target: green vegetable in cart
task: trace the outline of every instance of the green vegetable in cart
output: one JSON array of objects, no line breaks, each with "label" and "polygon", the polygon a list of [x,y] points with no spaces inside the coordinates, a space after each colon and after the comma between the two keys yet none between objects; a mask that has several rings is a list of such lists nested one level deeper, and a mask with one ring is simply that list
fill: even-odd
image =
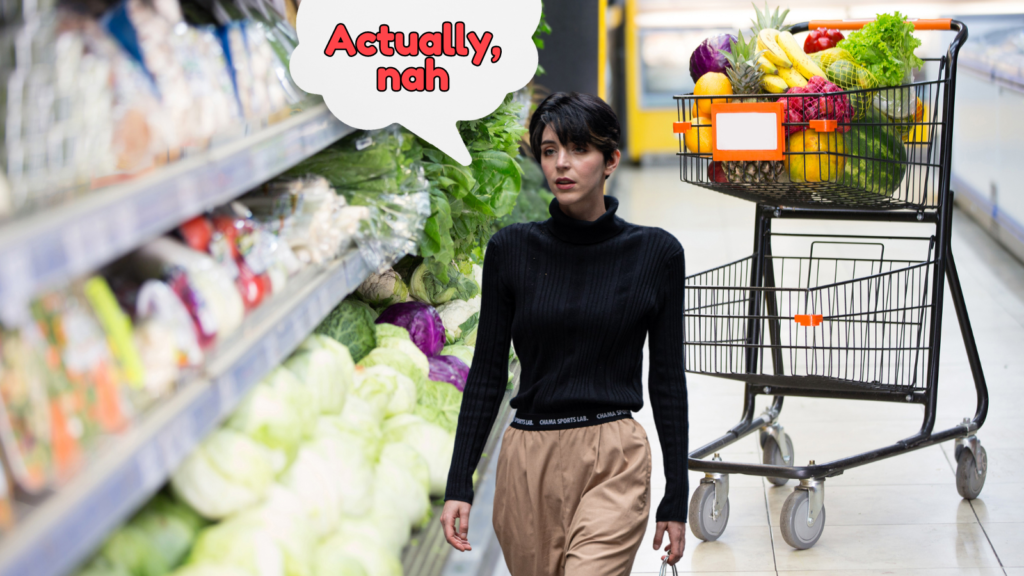
[{"label": "green vegetable in cart", "polygon": [[853,57],[855,61],[868,69],[878,81],[880,86],[900,86],[913,70],[923,67],[923,61],[914,54],[914,50],[921,45],[921,41],[913,36],[914,26],[900,11],[892,14],[879,14],[874,21],[866,24],[862,29],[852,32],[847,39],[838,42],[837,47],[845,50]]},{"label": "green vegetable in cart", "polygon": [[214,432],[193,451],[171,477],[171,488],[176,497],[185,502],[205,518],[217,520],[227,517],[260,501],[273,481],[274,469],[267,449],[244,434],[228,429],[222,429]]},{"label": "green vegetable in cart", "polygon": [[884,196],[891,196],[899,188],[906,171],[907,153],[904,145],[894,129],[884,126],[855,125],[843,138],[847,156],[839,184],[858,188]]},{"label": "green vegetable in cart", "polygon": [[350,297],[342,301],[321,323],[316,329],[316,333],[323,334],[336,340],[347,347],[354,361],[361,361],[376,345],[374,330],[374,322],[377,315],[369,305],[365,303]]},{"label": "green vegetable in cart", "polygon": [[397,272],[391,269],[378,273],[373,273],[357,288],[356,293],[360,298],[375,308],[379,308],[406,301],[409,294],[408,288]]}]

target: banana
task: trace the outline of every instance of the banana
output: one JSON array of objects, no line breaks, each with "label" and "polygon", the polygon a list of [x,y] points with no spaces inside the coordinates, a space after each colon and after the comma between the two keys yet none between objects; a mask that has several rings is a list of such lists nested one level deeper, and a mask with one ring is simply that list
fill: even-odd
[{"label": "banana", "polygon": [[757,38],[758,49],[764,51],[763,56],[771,63],[780,68],[792,68],[792,63],[784,51],[777,42],[776,38],[780,33],[774,29],[766,28],[759,32]]},{"label": "banana", "polygon": [[762,76],[761,82],[762,86],[767,92],[779,94],[780,93],[784,93],[788,90],[789,86],[783,78],[778,75],[772,74],[766,74]]},{"label": "banana", "polygon": [[785,69],[780,69],[778,74],[785,83],[790,87],[802,87],[807,85],[807,81],[799,72],[792,68]]},{"label": "banana", "polygon": [[757,61],[760,68],[765,74],[777,74],[778,70],[777,66],[769,61],[762,55]]},{"label": "banana", "polygon": [[778,44],[786,54],[792,63],[792,67],[800,73],[804,78],[809,79],[815,76],[819,76],[823,78],[827,78],[825,73],[801,48],[791,33],[787,32],[780,32],[776,39]]}]

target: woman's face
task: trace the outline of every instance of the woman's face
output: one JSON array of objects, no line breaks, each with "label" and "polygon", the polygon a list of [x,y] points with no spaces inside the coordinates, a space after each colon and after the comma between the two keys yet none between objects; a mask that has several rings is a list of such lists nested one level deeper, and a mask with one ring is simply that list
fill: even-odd
[{"label": "woman's face", "polygon": [[602,152],[588,143],[584,145],[561,143],[551,126],[546,126],[542,134],[541,151],[541,166],[551,190],[561,206],[570,206],[592,195],[602,195],[605,177],[613,173],[618,164],[619,152],[615,151],[612,160],[606,163]]}]

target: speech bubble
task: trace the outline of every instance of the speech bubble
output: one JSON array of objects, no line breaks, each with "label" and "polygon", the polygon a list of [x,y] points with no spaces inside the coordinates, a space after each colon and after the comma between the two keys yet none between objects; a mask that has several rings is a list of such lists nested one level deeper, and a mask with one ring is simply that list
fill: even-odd
[{"label": "speech bubble", "polygon": [[518,90],[530,81],[538,65],[538,53],[532,38],[541,14],[541,0],[303,0],[296,16],[299,43],[290,60],[291,77],[304,91],[322,95],[329,110],[341,121],[357,129],[376,130],[397,122],[464,165],[472,163],[470,154],[457,129],[456,121],[482,118],[497,108],[507,93]]}]

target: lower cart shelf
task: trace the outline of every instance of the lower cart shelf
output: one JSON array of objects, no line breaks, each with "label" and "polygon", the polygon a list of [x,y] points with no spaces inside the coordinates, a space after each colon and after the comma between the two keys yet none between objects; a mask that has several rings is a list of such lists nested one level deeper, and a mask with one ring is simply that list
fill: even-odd
[{"label": "lower cart shelf", "polygon": [[70,572],[103,542],[104,538],[150,498],[198,443],[234,410],[246,392],[302,342],[339,301],[354,290],[372,272],[357,250],[352,251],[326,267],[307,270],[292,280],[284,292],[274,296],[248,317],[239,332],[218,345],[201,375],[151,411],[134,428],[110,440],[99,455],[69,485],[52,495],[28,514],[16,529],[0,543],[0,574],[24,576],[61,576]]}]

